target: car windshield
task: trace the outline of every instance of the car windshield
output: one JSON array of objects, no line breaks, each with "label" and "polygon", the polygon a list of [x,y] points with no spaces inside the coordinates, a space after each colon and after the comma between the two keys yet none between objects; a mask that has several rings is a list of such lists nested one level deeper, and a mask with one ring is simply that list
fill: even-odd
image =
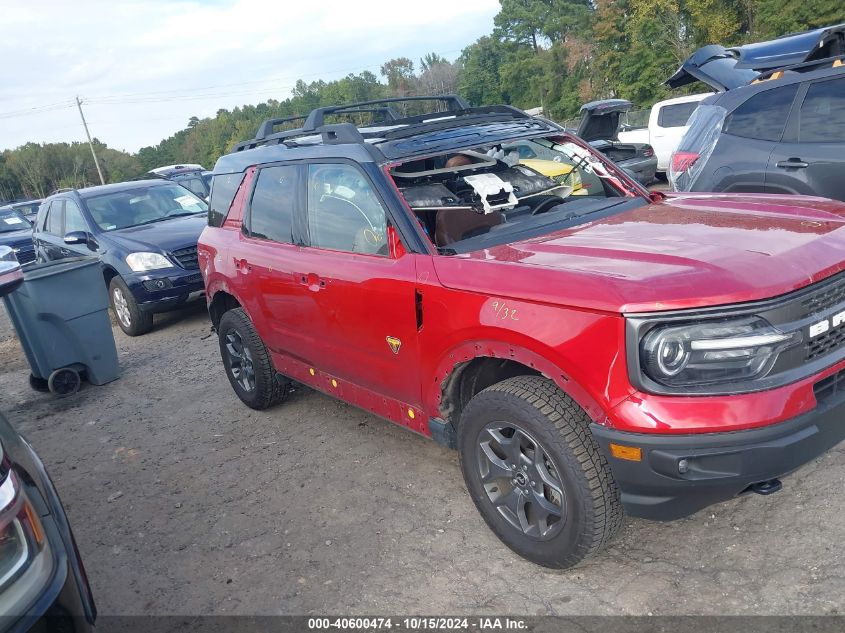
[{"label": "car windshield", "polygon": [[578,218],[603,214],[607,211],[647,203],[643,197],[626,190],[627,184],[616,178],[595,153],[565,136],[549,138],[520,139],[489,147],[477,147],[406,163],[392,168],[391,175],[431,241],[444,253],[464,252],[548,233],[583,221]]},{"label": "car windshield", "polygon": [[13,232],[32,228],[30,223],[18,210],[6,208],[8,209],[0,209],[0,233]]},{"label": "car windshield", "polygon": [[87,198],[86,204],[95,223],[104,231],[110,231],[163,221],[173,218],[203,213],[207,213],[207,206],[205,202],[181,186],[174,184],[166,184],[134,188]]}]

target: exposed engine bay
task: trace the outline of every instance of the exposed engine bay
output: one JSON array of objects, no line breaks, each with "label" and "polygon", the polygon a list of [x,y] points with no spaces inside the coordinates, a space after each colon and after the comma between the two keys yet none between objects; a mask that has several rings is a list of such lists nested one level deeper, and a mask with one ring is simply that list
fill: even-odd
[{"label": "exposed engine bay", "polygon": [[[436,246],[442,247],[494,230],[501,230],[502,225],[529,221],[536,216],[558,210],[573,195],[573,186],[540,172],[536,167],[540,163],[550,163],[556,172],[565,169],[573,170],[577,167],[547,160],[521,164],[518,152],[505,153],[501,147],[493,147],[484,152],[480,149],[462,151],[458,153],[408,162],[391,169],[391,174],[403,196]],[[583,190],[573,198],[583,198]]]}]

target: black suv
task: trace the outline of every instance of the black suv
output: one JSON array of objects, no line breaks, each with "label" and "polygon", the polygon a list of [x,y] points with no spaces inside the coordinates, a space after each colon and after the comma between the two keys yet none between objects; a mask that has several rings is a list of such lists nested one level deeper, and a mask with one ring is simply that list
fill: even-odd
[{"label": "black suv", "polygon": [[703,81],[720,92],[703,100],[689,121],[689,129],[672,158],[670,179],[675,189],[681,191],[748,192],[815,195],[845,200],[845,82],[845,24],[733,49],[712,45],[696,51],[667,83],[675,88],[697,81]]},{"label": "black suv", "polygon": [[202,278],[197,265],[197,240],[206,222],[207,206],[204,200],[169,180],[154,179],[59,191],[44,200],[35,222],[33,236],[37,260],[44,261],[87,255],[98,255],[104,266],[104,280],[109,289],[112,307],[122,330],[130,336],[143,335],[153,327],[153,314],[180,307],[204,294]]}]

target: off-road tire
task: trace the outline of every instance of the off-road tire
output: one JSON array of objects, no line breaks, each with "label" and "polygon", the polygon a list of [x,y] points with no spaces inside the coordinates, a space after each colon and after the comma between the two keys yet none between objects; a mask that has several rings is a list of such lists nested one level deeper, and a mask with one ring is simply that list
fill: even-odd
[{"label": "off-road tire", "polygon": [[[571,567],[602,549],[622,526],[623,512],[618,491],[609,466],[589,430],[590,419],[582,409],[550,380],[537,376],[517,376],[490,386],[472,398],[461,414],[458,430],[458,445],[461,467],[470,495],[486,523],[503,542],[519,555],[542,566],[561,569]],[[482,483],[478,462],[479,440],[486,425],[500,421],[515,423],[539,442],[559,474],[564,494],[561,504],[566,508],[559,532],[548,540],[535,540],[506,521],[492,503]]]},{"label": "off-road tire", "polygon": [[[251,408],[258,410],[266,409],[285,401],[290,389],[290,381],[278,378],[269,353],[250,319],[241,307],[224,312],[217,328],[220,350],[227,377],[233,389],[242,402]],[[227,346],[227,335],[232,331],[237,332],[244,347],[249,348],[254,372],[254,389],[248,391],[238,382],[233,373]]]},{"label": "off-road tire", "polygon": [[[119,276],[114,276],[109,284],[109,300],[117,322],[122,331],[129,336],[138,336],[148,333],[153,327],[153,313],[144,311],[140,309],[133,294],[126,284]],[[125,315],[129,315],[127,324],[121,316],[123,308],[116,305],[117,301],[116,292],[120,293],[125,303]]]}]

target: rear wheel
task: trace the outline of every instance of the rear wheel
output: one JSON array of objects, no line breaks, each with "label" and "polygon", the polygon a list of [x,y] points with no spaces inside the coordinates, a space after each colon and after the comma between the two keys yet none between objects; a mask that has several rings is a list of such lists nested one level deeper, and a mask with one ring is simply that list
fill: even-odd
[{"label": "rear wheel", "polygon": [[474,502],[488,525],[506,545],[525,558],[546,567],[568,568],[600,550],[620,528],[623,516],[618,491],[607,463],[589,431],[589,419],[585,412],[549,380],[538,376],[518,376],[493,385],[474,396],[462,413],[458,433],[460,461],[466,483]]},{"label": "rear wheel", "polygon": [[140,309],[132,293],[122,279],[116,276],[111,281],[109,285],[109,293],[111,306],[119,325],[123,332],[130,336],[137,336],[142,335],[150,331],[153,325],[153,314]]},{"label": "rear wheel", "polygon": [[241,307],[226,312],[222,317],[218,326],[219,345],[222,359],[229,381],[238,397],[248,406],[254,409],[263,410],[283,401],[288,393],[290,383],[286,380],[279,380],[267,349],[249,318]]}]

